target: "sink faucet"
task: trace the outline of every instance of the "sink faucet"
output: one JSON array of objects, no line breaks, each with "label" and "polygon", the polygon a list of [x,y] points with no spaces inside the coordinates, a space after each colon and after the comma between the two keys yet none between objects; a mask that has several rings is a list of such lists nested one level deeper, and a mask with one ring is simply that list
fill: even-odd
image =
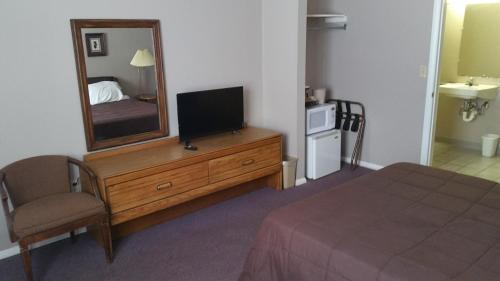
[{"label": "sink faucet", "polygon": [[469,78],[466,82],[465,84],[469,86],[473,86],[474,84],[474,79],[473,77],[469,77]]}]

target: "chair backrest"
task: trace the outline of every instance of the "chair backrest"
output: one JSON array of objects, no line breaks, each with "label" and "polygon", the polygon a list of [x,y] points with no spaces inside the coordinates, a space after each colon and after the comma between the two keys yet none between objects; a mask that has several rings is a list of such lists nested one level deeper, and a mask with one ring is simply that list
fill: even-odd
[{"label": "chair backrest", "polygon": [[70,192],[70,181],[68,157],[64,156],[51,155],[47,156],[38,156],[17,161],[3,168],[1,172],[5,174],[4,182],[8,192],[14,208],[39,198],[47,196],[52,194]]}]

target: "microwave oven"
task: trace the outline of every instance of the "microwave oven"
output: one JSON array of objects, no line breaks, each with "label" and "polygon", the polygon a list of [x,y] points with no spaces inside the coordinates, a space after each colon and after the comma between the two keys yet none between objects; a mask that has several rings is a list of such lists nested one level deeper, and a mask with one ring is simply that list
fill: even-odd
[{"label": "microwave oven", "polygon": [[336,104],[322,104],[315,106],[306,108],[306,135],[309,135],[332,129],[335,127],[336,113]]}]

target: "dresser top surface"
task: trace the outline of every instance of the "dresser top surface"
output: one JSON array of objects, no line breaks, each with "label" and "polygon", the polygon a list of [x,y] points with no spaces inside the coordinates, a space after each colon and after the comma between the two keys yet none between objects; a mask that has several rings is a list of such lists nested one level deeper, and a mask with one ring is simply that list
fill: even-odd
[{"label": "dresser top surface", "polygon": [[194,151],[184,149],[184,145],[178,142],[176,138],[166,139],[124,148],[119,148],[114,150],[94,153],[89,154],[85,156],[85,161],[100,178],[107,178],[158,166],[177,161],[205,155],[251,143],[281,136],[278,132],[266,129],[252,127],[248,127],[237,133],[224,133],[201,138],[194,139],[191,143],[199,149]]}]

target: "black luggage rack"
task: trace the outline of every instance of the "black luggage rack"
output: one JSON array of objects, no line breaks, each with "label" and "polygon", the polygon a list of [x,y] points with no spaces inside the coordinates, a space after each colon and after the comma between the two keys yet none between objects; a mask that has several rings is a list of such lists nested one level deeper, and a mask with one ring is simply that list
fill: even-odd
[{"label": "black luggage rack", "polygon": [[[356,169],[359,165],[361,157],[363,138],[366,125],[366,119],[365,108],[363,104],[359,102],[347,100],[333,99],[328,99],[327,102],[336,104],[336,112],[335,129],[341,129],[345,131],[349,131],[357,133],[356,143],[355,144],[350,163],[352,169]],[[355,105],[356,111],[353,112],[351,105]]]}]

